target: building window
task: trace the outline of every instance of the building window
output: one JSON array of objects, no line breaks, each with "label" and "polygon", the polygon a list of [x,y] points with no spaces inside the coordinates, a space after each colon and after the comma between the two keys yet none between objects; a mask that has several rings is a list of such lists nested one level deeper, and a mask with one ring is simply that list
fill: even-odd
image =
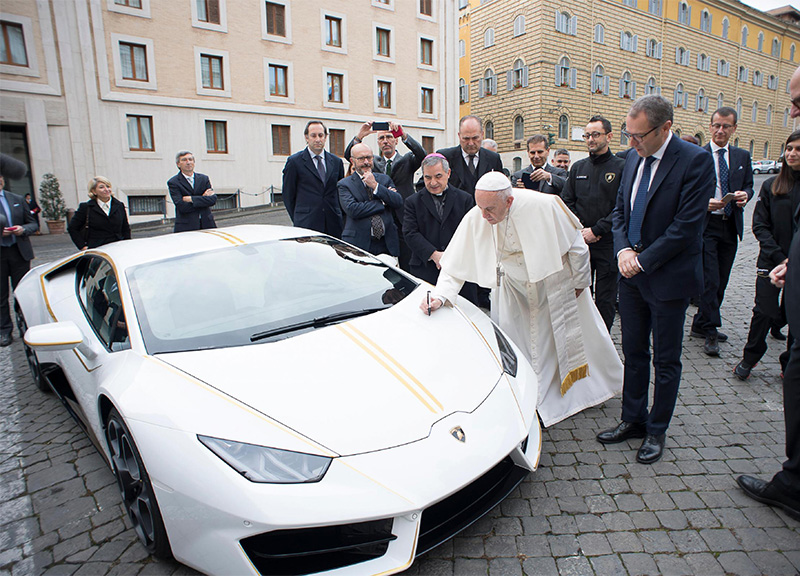
[{"label": "building window", "polygon": [[513,123],[513,130],[514,140],[519,141],[524,140],[525,137],[524,120],[522,116],[515,116]]},{"label": "building window", "polygon": [[384,57],[391,58],[390,47],[390,30],[380,28],[376,28],[376,55]]},{"label": "building window", "polygon": [[757,122],[758,110],[758,105],[757,101],[754,101],[752,106],[751,115],[751,122],[755,123]]},{"label": "building window", "polygon": [[484,76],[481,80],[481,88],[480,95],[481,97],[496,94],[497,90],[496,76],[491,69],[487,69],[484,74]]},{"label": "building window", "polygon": [[141,0],[114,0],[114,3],[117,5],[137,9],[141,9]]},{"label": "building window", "polygon": [[722,38],[724,39],[728,39],[729,33],[729,29],[730,25],[729,21],[727,17],[724,17],[722,23]]},{"label": "building window", "polygon": [[742,27],[741,34],[741,45],[743,46],[747,46],[748,38],[748,28],[746,25]]},{"label": "building window", "polygon": [[220,24],[220,11],[219,0],[196,0],[197,14],[197,19],[202,22],[213,24]]},{"label": "building window", "polygon": [[516,155],[513,159],[513,171],[516,172],[522,169],[522,158]]},{"label": "building window", "polygon": [[701,71],[706,71],[706,72],[710,70],[710,58],[706,54],[700,53],[702,54],[698,54],[697,63],[697,69]]},{"label": "building window", "polygon": [[711,32],[712,24],[712,15],[708,11],[705,10],[701,13],[700,26],[701,31],[709,33]]},{"label": "building window", "polygon": [[342,74],[328,73],[327,76],[327,96],[328,102],[341,103],[343,102],[343,89],[344,79]]},{"label": "building window", "polygon": [[325,42],[327,46],[338,47],[342,47],[342,19],[334,16],[326,15],[325,17],[326,33]]},{"label": "building window", "polygon": [[602,93],[607,94],[608,90],[608,83],[607,79],[604,75],[604,70],[603,66],[599,65],[595,67],[594,73],[592,77],[592,91],[595,93]]},{"label": "building window", "polygon": [[146,58],[146,47],[143,45],[121,42],[119,44],[122,72],[122,78],[125,80],[148,81],[148,72]]},{"label": "building window", "polygon": [[774,38],[772,43],[772,47],[771,54],[774,57],[779,57],[780,53],[780,43],[778,39],[779,38]]},{"label": "building window", "polygon": [[638,35],[632,35],[630,32],[624,31],[620,33],[620,49],[631,52],[637,52],[638,48]]},{"label": "building window", "polygon": [[392,109],[392,86],[391,82],[383,81],[377,81],[377,89],[378,107],[381,108]]},{"label": "building window", "polygon": [[778,84],[778,80],[777,76],[771,74],[768,78],[768,88],[772,90],[777,90]]},{"label": "building window", "polygon": [[556,31],[566,34],[573,35],[577,35],[577,16],[570,17],[568,12],[555,11],[555,27]]},{"label": "building window", "polygon": [[604,44],[604,26],[601,24],[596,24],[594,30],[594,42]]},{"label": "building window", "polygon": [[687,66],[689,65],[690,54],[689,50],[680,46],[676,48],[676,63],[680,65]]},{"label": "building window", "polygon": [[637,0],[622,0],[623,5],[630,7],[636,8],[637,6]]},{"label": "building window", "polygon": [[127,196],[128,208],[130,216],[149,215],[165,215],[165,209],[166,205],[164,196]]},{"label": "building window", "polygon": [[271,96],[286,97],[288,96],[287,80],[288,74],[288,67],[283,65],[269,64],[269,90]]},{"label": "building window", "polygon": [[207,153],[227,154],[228,150],[227,145],[227,121],[215,121],[207,120],[205,123],[207,149]]},{"label": "building window", "polygon": [[514,63],[513,68],[510,74],[511,84],[508,89],[512,89],[522,87],[526,87],[528,83],[528,70],[521,59],[517,59]]},{"label": "building window", "polygon": [[758,52],[763,52],[764,35],[763,32],[759,32],[757,39],[757,48]]},{"label": "building window", "polygon": [[525,34],[525,19],[524,15],[518,15],[515,19],[513,23],[513,36],[516,37]]},{"label": "building window", "polygon": [[700,88],[696,95],[696,104],[695,109],[699,112],[707,112],[708,105],[707,104],[707,99],[705,95],[704,89]]},{"label": "building window", "polygon": [[286,125],[275,125],[273,124],[271,128],[272,130],[272,147],[273,155],[280,156],[287,156],[291,155],[290,138],[290,126]]},{"label": "building window", "polygon": [[724,105],[724,97],[723,93],[719,93],[718,95],[717,102],[717,108],[722,108]]},{"label": "building window", "polygon": [[560,115],[558,123],[558,139],[568,139],[568,117],[565,115]]},{"label": "building window", "polygon": [[662,10],[662,0],[649,0],[648,5],[648,12],[653,15],[661,16]]},{"label": "building window", "polygon": [[223,75],[223,57],[204,54],[200,54],[202,86],[205,89],[224,90]]},{"label": "building window", "polygon": [[422,114],[433,114],[433,106],[434,92],[433,88],[421,88],[421,104],[420,109]]},{"label": "building window", "polygon": [[657,59],[662,59],[662,54],[663,44],[655,39],[650,38],[647,42],[646,47],[646,56]]},{"label": "building window", "polygon": [[419,0],[419,13],[426,16],[432,16],[433,11],[432,8],[432,0]]},{"label": "building window", "polygon": [[678,9],[678,19],[679,23],[686,25],[690,25],[691,13],[691,9],[686,2],[681,2]]},{"label": "building window", "polygon": [[422,65],[433,66],[433,40],[423,38],[420,41],[420,62]]},{"label": "building window", "polygon": [[620,79],[619,94],[620,98],[635,100],[636,96],[636,83],[632,81],[631,72],[625,71]]},{"label": "building window", "polygon": [[266,31],[268,35],[286,37],[286,9],[285,5],[267,1],[265,2],[266,8],[266,19],[267,27]]},{"label": "building window", "polygon": [[423,147],[427,154],[433,153],[435,149],[435,141],[434,137],[428,136],[422,136],[422,141],[421,143]]},{"label": "building window", "polygon": [[762,86],[763,84],[763,77],[761,72],[757,70],[753,72],[753,85],[756,86]]},{"label": "building window", "polygon": [[460,77],[459,82],[459,101],[461,105],[469,101],[469,87],[464,79]]},{"label": "building window", "polygon": [[723,59],[719,59],[717,69],[717,74],[721,76],[728,77],[729,73],[730,63]]},{"label": "building window", "polygon": [[783,120],[783,126],[784,128],[788,127],[789,119],[789,110],[787,107],[784,111]]},{"label": "building window", "polygon": [[749,145],[749,152],[751,156],[752,157],[754,153],[754,140],[751,139]]},{"label": "building window", "polygon": [[562,57],[560,61],[555,68],[555,82],[556,86],[563,86],[575,89],[576,85],[576,80],[577,70],[571,67],[570,60],[566,57]]},{"label": "building window", "polygon": [[743,105],[742,98],[738,98],[736,104],[737,118],[741,118],[742,116],[742,111]]},{"label": "building window", "polygon": [[738,74],[737,77],[739,81],[743,82],[747,82],[749,75],[749,71],[746,67],[742,66],[740,66],[738,70]]},{"label": "building window", "polygon": [[494,32],[493,28],[488,28],[484,33],[484,48],[490,47],[494,45]]},{"label": "building window", "polygon": [[679,83],[676,87],[674,93],[674,97],[673,104],[675,108],[683,107],[685,102],[685,95],[683,83]]},{"label": "building window", "polygon": [[620,133],[620,146],[627,146],[628,144],[628,139],[625,133],[626,125],[624,121],[621,126]]},{"label": "building window", "polygon": [[459,40],[458,46],[459,52],[459,57],[465,57],[466,53],[466,44],[464,40]]},{"label": "building window", "polygon": [[656,86],[654,77],[650,77],[647,82],[645,86],[645,95],[651,95],[658,94],[657,88]]},{"label": "building window", "polygon": [[339,157],[343,157],[345,150],[345,130],[341,129],[329,129],[329,136],[328,140],[331,153]]},{"label": "building window", "polygon": [[127,115],[128,150],[133,151],[153,151],[154,147],[152,135],[152,116]]},{"label": "building window", "polygon": [[484,130],[485,138],[492,139],[494,139],[494,125],[492,121],[491,120],[487,120],[484,125]]},{"label": "building window", "polygon": [[28,61],[22,25],[10,22],[0,21],[0,29],[2,30],[3,42],[0,52],[0,64],[7,64],[17,66],[28,67]]},{"label": "building window", "polygon": [[790,54],[789,58],[792,63],[795,59],[795,51],[796,49],[795,44],[791,44],[790,47]]}]

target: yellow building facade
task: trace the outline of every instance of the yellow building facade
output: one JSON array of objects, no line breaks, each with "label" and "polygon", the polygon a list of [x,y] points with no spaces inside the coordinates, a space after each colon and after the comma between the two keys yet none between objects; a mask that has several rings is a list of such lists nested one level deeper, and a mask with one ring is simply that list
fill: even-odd
[{"label": "yellow building facade", "polygon": [[461,111],[482,116],[488,137],[496,139],[505,162],[513,161],[514,167],[527,164],[524,140],[534,133],[551,134],[555,142],[551,147],[586,153],[581,136],[588,118],[599,113],[610,120],[614,129],[614,150],[628,147],[620,132],[631,101],[644,94],[659,93],[675,104],[674,130],[680,135],[696,135],[704,145],[709,139],[710,114],[721,105],[734,107],[739,113],[736,145],[750,150],[753,158],[777,158],[796,123],[789,117],[788,81],[800,61],[800,28],[790,19],[784,20],[732,0],[569,0],[557,1],[473,0],[460,11],[469,28],[469,75],[462,78],[469,87],[468,102],[461,103]]}]

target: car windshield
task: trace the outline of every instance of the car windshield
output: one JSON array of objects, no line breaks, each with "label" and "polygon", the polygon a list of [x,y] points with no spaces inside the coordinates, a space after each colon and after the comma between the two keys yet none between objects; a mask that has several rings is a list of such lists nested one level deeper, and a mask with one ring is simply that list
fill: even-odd
[{"label": "car windshield", "polygon": [[376,258],[341,242],[327,237],[304,237],[232,247],[135,266],[126,273],[145,346],[150,354],[244,345],[287,338],[336,322],[371,313],[391,306],[409,295],[418,286],[413,280],[384,264]]}]

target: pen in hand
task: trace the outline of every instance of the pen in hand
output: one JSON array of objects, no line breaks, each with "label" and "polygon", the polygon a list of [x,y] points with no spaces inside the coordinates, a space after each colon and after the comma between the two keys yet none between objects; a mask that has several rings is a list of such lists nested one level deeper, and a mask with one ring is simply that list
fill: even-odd
[{"label": "pen in hand", "polygon": [[431,314],[431,299],[430,301],[431,292],[429,291],[427,291],[427,310],[429,317]]}]

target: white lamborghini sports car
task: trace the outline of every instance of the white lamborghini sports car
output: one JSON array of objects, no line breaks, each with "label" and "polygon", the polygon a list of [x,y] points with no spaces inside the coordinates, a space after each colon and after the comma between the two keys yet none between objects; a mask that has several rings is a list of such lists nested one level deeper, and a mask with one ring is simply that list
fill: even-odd
[{"label": "white lamborghini sports car", "polygon": [[15,290],[17,315],[32,376],[42,391],[53,391],[94,442],[115,474],[125,507],[143,545],[155,556],[168,556],[209,574],[392,574],[406,569],[417,557],[467,527],[506,497],[538,463],[541,446],[535,374],[520,352],[482,312],[464,300],[429,317],[418,308],[430,286],[341,241],[298,228],[243,226],[125,241],[83,252],[30,271]]}]

